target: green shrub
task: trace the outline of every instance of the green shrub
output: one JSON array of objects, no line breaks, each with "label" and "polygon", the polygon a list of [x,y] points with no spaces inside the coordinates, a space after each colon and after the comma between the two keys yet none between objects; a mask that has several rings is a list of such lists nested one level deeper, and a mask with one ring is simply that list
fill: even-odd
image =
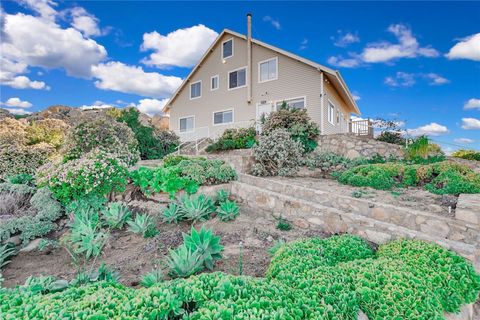
[{"label": "green shrub", "polygon": [[124,124],[105,118],[101,118],[97,120],[90,119],[77,124],[69,133],[64,147],[65,161],[81,159],[85,155],[94,152],[102,151],[105,154],[110,154],[114,157],[120,160],[127,165],[134,165],[139,159],[138,141],[135,138],[134,134],[130,128]]},{"label": "green shrub", "polygon": [[251,148],[255,143],[256,131],[254,127],[249,127],[251,128],[226,129],[217,141],[208,146],[206,149],[207,152],[214,152],[226,150],[239,149],[244,149]]},{"label": "green shrub", "polygon": [[452,156],[457,158],[461,158],[463,159],[480,161],[480,152],[475,150],[467,150],[461,149],[452,153]]},{"label": "green shrub", "polygon": [[225,200],[224,202],[220,202],[219,206],[217,209],[217,215],[220,219],[222,221],[229,221],[233,220],[238,216],[239,212],[239,208],[235,201]]},{"label": "green shrub", "polygon": [[274,176],[278,175],[283,176],[292,176],[299,170],[302,160],[304,148],[300,142],[292,139],[289,132],[284,129],[275,129],[266,134],[262,134],[258,142],[258,144],[253,147],[253,155],[255,163],[252,168],[252,173],[261,176]]},{"label": "green shrub", "polygon": [[157,269],[148,273],[143,276],[141,282],[140,280],[140,285],[146,288],[149,288],[157,285],[163,282],[163,274],[161,270]]},{"label": "green shrub", "polygon": [[183,233],[184,246],[190,251],[197,252],[200,256],[204,266],[209,270],[213,270],[214,265],[216,261],[221,259],[221,252],[225,249],[220,243],[220,236],[214,236],[212,230],[207,230],[203,225],[198,232],[193,226],[190,234]]},{"label": "green shrub", "polygon": [[263,132],[261,133],[268,135],[273,131],[279,129],[286,129],[291,135],[292,139],[301,143],[303,147],[303,152],[312,152],[317,146],[317,139],[319,135],[319,129],[315,122],[311,121],[306,109],[299,109],[283,107],[281,109],[270,113],[265,120],[262,127]]},{"label": "green shrub", "polygon": [[388,143],[400,145],[404,146],[405,144],[405,139],[402,134],[401,132],[389,131],[382,131],[375,139],[378,141],[380,141]]},{"label": "green shrub", "polygon": [[35,180],[33,176],[29,174],[21,173],[20,173],[6,178],[7,182],[8,182],[12,184],[20,184],[33,185]]},{"label": "green shrub", "polygon": [[102,263],[97,270],[79,272],[73,280],[68,284],[72,287],[77,286],[81,286],[101,281],[106,281],[110,283],[118,283],[120,280],[120,276],[118,272]]},{"label": "green shrub", "polygon": [[405,152],[407,160],[413,161],[415,163],[429,163],[442,161],[445,159],[444,154],[439,145],[433,143],[425,136],[421,136],[414,139],[407,147]]},{"label": "green shrub", "polygon": [[131,213],[128,207],[125,203],[121,202],[110,202],[107,206],[102,212],[102,217],[110,228],[122,229],[124,225],[130,217]]},{"label": "green shrub", "polygon": [[128,172],[125,164],[113,155],[105,153],[99,150],[93,150],[80,159],[72,160],[65,163],[57,163],[42,168],[37,174],[37,182],[39,186],[48,186],[59,200],[64,203],[83,198],[92,194],[99,195],[106,195],[112,192],[123,192],[127,183]]},{"label": "green shrub", "polygon": [[292,229],[292,227],[290,223],[286,220],[282,218],[281,217],[278,221],[276,228],[279,230],[284,231],[288,231]]},{"label": "green shrub", "polygon": [[20,287],[20,291],[26,292],[30,294],[40,294],[53,293],[61,291],[68,287],[68,281],[64,280],[58,280],[52,276],[43,276],[35,277],[31,276],[26,279],[25,284]]},{"label": "green shrub", "polygon": [[0,246],[0,270],[10,262],[10,258],[15,254],[15,247],[8,243],[1,245]]},{"label": "green shrub", "polygon": [[180,155],[176,155],[170,154],[163,158],[163,166],[166,168],[170,167],[175,166],[183,160],[187,160],[191,158],[186,156]]},{"label": "green shrub", "polygon": [[24,244],[33,239],[44,236],[52,231],[57,227],[55,223],[63,214],[62,206],[53,196],[52,192],[47,188],[39,188],[30,199],[30,205],[32,212],[19,217],[14,217],[4,221],[0,225],[0,241],[1,243],[17,233]]},{"label": "green shrub", "polygon": [[125,123],[133,132],[137,141],[141,159],[161,159],[166,155],[174,151],[179,144],[180,143],[179,138],[173,131],[159,130],[152,126],[144,126],[139,120],[139,111],[134,108],[129,108],[121,111],[121,114],[117,117],[117,121]]},{"label": "green shrub", "polygon": [[127,221],[129,228],[128,230],[134,233],[140,234],[145,238],[147,238],[156,236],[159,232],[156,228],[155,223],[153,217],[147,214],[137,214],[134,221]]},{"label": "green shrub", "polygon": [[342,173],[338,178],[340,182],[360,187],[370,187],[383,190],[388,190],[398,186],[424,186],[428,191],[438,194],[453,194],[457,195],[461,193],[480,193],[480,175],[469,168],[465,166],[451,162],[446,161],[436,163],[421,165],[410,165],[402,163],[371,164],[354,167]]},{"label": "green shrub", "polygon": [[215,204],[218,205],[230,199],[231,193],[224,189],[221,189],[217,191],[215,195]]}]

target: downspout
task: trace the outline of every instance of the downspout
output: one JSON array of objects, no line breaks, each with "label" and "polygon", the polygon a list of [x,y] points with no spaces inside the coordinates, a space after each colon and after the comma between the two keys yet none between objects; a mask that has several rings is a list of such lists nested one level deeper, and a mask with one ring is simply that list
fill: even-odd
[{"label": "downspout", "polygon": [[320,134],[323,135],[324,133],[324,99],[325,95],[324,86],[324,75],[323,71],[320,71],[321,87],[321,91],[320,95],[321,99],[320,104],[320,109],[321,107],[320,114],[321,119],[320,122]]},{"label": "downspout", "polygon": [[251,30],[251,21],[252,15],[251,13],[247,13],[247,102],[249,105],[252,101],[252,49]]}]

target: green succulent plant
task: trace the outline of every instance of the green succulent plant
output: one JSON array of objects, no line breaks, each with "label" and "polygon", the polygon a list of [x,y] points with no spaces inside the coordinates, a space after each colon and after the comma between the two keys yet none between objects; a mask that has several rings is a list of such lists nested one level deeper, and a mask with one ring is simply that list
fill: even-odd
[{"label": "green succulent plant", "polygon": [[130,217],[131,216],[131,212],[126,204],[122,202],[112,202],[107,205],[107,207],[103,209],[101,213],[103,218],[110,228],[114,228],[121,229]]},{"label": "green succulent plant", "polygon": [[170,269],[170,275],[174,277],[178,277],[183,278],[188,277],[202,270],[203,270],[203,261],[202,257],[199,252],[191,250],[184,245],[182,245],[175,250],[169,250],[171,256],[167,258],[167,262]]},{"label": "green succulent plant", "polygon": [[193,252],[197,252],[201,257],[203,264],[207,269],[212,270],[216,261],[221,259],[221,252],[225,249],[220,243],[220,237],[213,234],[212,230],[208,229],[208,231],[203,225],[199,231],[192,227],[190,234],[183,234],[184,246],[188,249]]},{"label": "green succulent plant", "polygon": [[230,192],[224,189],[221,189],[217,191],[215,197],[215,203],[218,205],[228,200],[230,196]]},{"label": "green succulent plant", "polygon": [[127,221],[129,228],[128,230],[134,233],[141,234],[142,234],[143,237],[147,238],[156,236],[159,232],[156,228],[154,220],[150,215],[146,214],[137,214],[134,221]]},{"label": "green succulent plant", "polygon": [[15,246],[9,243],[7,243],[3,245],[0,245],[0,270],[10,262],[11,255],[12,256],[13,256],[15,252]]},{"label": "green succulent plant", "polygon": [[177,203],[173,202],[171,202],[163,211],[163,220],[168,223],[177,223],[182,220],[183,220],[184,216],[184,213],[181,208]]},{"label": "green succulent plant", "polygon": [[220,203],[219,207],[217,209],[217,214],[222,221],[228,221],[233,220],[238,216],[239,212],[239,208],[237,204],[233,201],[227,200],[225,201]]},{"label": "green succulent plant", "polygon": [[148,273],[143,276],[141,281],[140,282],[140,283],[143,287],[148,288],[152,287],[163,282],[164,278],[163,276],[163,272],[159,269],[155,269]]},{"label": "green succulent plant", "polygon": [[207,220],[210,216],[216,209],[213,202],[211,198],[203,194],[196,196],[185,196],[181,201],[180,205],[185,218],[194,222],[203,221]]}]

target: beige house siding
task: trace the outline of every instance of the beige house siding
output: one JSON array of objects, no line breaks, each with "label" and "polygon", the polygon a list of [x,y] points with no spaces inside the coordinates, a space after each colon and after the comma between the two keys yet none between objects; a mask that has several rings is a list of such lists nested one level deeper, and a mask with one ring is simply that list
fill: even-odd
[{"label": "beige house siding", "polygon": [[[323,132],[320,134],[331,134],[348,132],[348,122],[350,119],[350,113],[346,112],[347,108],[345,101],[341,98],[336,90],[330,83],[327,78],[324,84],[324,89],[325,91],[323,107],[324,111],[323,124]],[[328,119],[328,113],[329,101],[332,102],[335,107],[334,120],[334,124],[331,124]],[[336,119],[336,112],[337,110],[341,112],[340,117],[340,124],[337,124]],[[341,115],[343,115],[345,121],[343,123]]]},{"label": "beige house siding", "polygon": [[[198,69],[191,78],[179,92],[177,97],[170,105],[170,129],[179,132],[179,119],[184,117],[195,116],[195,127],[201,136],[221,133],[223,129],[232,125],[213,125],[213,113],[217,111],[234,110],[234,122],[240,126],[249,126],[255,122],[257,104],[264,101],[273,103],[293,98],[306,97],[307,111],[313,120],[321,126],[322,117],[321,106],[321,74],[319,70],[311,66],[257,44],[252,43],[252,73],[250,78],[247,68],[247,82],[252,78],[252,102],[247,104],[247,87],[228,90],[228,75],[230,71],[247,66],[247,41],[226,32],[206,57]],[[325,129],[321,134],[343,132],[340,128],[329,124],[327,118],[327,98],[331,99],[342,111],[349,118],[345,104],[331,84],[325,83],[324,89],[326,93],[324,100],[323,125]],[[259,83],[259,62],[276,57],[278,58],[278,79],[266,82]],[[222,42],[234,38],[234,55],[222,62]],[[190,84],[198,81],[202,81],[201,98],[190,100]],[[211,91],[211,76],[219,75],[219,86],[217,90]]]}]

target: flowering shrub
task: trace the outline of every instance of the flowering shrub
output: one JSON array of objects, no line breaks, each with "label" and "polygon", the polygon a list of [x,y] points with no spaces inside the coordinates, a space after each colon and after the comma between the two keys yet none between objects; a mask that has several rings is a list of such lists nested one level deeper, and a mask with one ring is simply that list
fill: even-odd
[{"label": "flowering shrub", "polygon": [[26,144],[27,139],[26,138],[26,129],[29,124],[25,121],[21,121],[11,118],[5,118],[0,120],[0,146],[7,145],[22,145]]},{"label": "flowering shrub", "polygon": [[452,153],[453,158],[454,157],[463,159],[480,161],[480,152],[473,150],[466,150],[460,149],[462,150],[458,150]]},{"label": "flowering shrub", "polygon": [[81,158],[62,163],[55,163],[42,167],[37,174],[37,184],[40,186],[48,186],[59,200],[65,203],[73,199],[76,200],[92,194],[101,195],[106,195],[111,192],[124,191],[127,182],[128,172],[126,165],[119,159],[115,155],[107,153],[101,150],[94,149]]},{"label": "flowering shrub", "polygon": [[79,159],[85,154],[95,149],[112,154],[126,164],[131,165],[135,164],[139,159],[138,143],[131,129],[124,124],[105,118],[95,120],[89,120],[81,122],[70,131],[67,138],[64,150],[65,154],[65,160]]},{"label": "flowering shrub", "polygon": [[304,148],[304,152],[311,152],[316,148],[317,144],[316,140],[319,134],[319,129],[315,122],[313,122],[307,113],[306,109],[298,109],[283,107],[280,110],[270,113],[265,120],[262,127],[263,133],[268,134],[272,131],[278,129],[286,129],[291,135],[294,140],[301,142]]},{"label": "flowering shrub", "polygon": [[252,169],[253,174],[261,176],[273,176],[277,175],[284,176],[292,176],[297,172],[302,162],[302,157],[304,149],[302,143],[292,139],[289,132],[284,129],[276,129],[271,131],[267,134],[263,134],[260,138],[257,145],[253,146],[253,155],[255,162]]},{"label": "flowering shrub", "polygon": [[4,179],[9,176],[13,176],[17,174],[35,174],[36,169],[46,163],[53,154],[54,154],[55,150],[51,145],[44,143],[40,143],[32,146],[28,146],[17,144],[6,144],[0,145],[0,179]]},{"label": "flowering shrub", "polygon": [[32,145],[37,144],[43,142],[52,145],[55,149],[59,149],[63,144],[65,139],[66,133],[69,128],[68,124],[61,120],[57,119],[46,119],[42,120],[31,122],[31,125],[26,128],[26,137],[28,145]]}]

